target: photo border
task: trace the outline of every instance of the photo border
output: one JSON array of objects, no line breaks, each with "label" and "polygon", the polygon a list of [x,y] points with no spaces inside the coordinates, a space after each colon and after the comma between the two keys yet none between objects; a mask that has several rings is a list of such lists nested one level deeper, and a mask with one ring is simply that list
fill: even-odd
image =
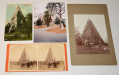
[{"label": "photo border", "polygon": [[[28,71],[26,70],[25,71],[22,70],[22,71],[9,71],[8,67],[9,67],[9,51],[10,51],[10,45],[23,45],[23,44],[7,44],[7,53],[6,53],[6,65],[5,65],[5,72],[45,72],[45,71],[68,71],[68,62],[67,62],[67,50],[66,50],[66,44],[65,43],[36,43],[36,44],[49,44],[50,45],[50,44],[61,44],[64,45],[64,54],[65,54],[65,67],[67,68],[65,70],[33,70],[33,71],[30,70],[30,71],[29,70]],[[27,45],[31,45],[34,44],[33,42],[32,44],[27,44]],[[26,45],[24,44],[24,45]],[[38,63],[37,64],[38,64]]]},{"label": "photo border", "polygon": [[[67,5],[68,9],[68,17],[69,33],[70,47],[71,63],[73,65],[117,65],[116,57],[115,54],[113,42],[111,32],[109,21],[108,13],[107,9],[107,5],[105,4],[69,4]],[[76,48],[75,37],[74,22],[74,14],[91,14],[89,15],[94,14],[104,14],[105,19],[106,27],[108,38],[110,49],[110,54],[76,54]]]}]

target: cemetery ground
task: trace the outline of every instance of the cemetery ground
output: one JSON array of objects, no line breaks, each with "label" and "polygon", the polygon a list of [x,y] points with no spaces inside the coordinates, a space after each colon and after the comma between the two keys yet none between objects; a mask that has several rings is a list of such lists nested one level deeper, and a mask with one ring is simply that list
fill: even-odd
[{"label": "cemetery ground", "polygon": [[56,66],[58,67],[54,68],[54,66],[51,66],[49,69],[47,65],[40,65],[38,66],[38,70],[65,70],[65,68],[64,64],[60,64]]},{"label": "cemetery ground", "polygon": [[60,25],[54,25],[56,24],[52,25],[48,25],[50,26],[48,28],[47,25],[43,25],[38,27],[34,29],[34,42],[67,42],[66,33],[66,27],[64,27],[64,30],[60,30],[62,29],[58,26]]},{"label": "cemetery ground", "polygon": [[22,68],[21,65],[14,64],[10,64],[9,70],[37,70],[37,65],[30,66],[29,68],[26,66]]},{"label": "cemetery ground", "polygon": [[[44,25],[38,26],[34,25],[34,29],[41,28],[46,28],[47,26],[48,25]],[[54,24],[53,25],[49,25],[49,27],[57,26],[59,25]]]},{"label": "cemetery ground", "polygon": [[[76,48],[77,54],[110,54],[110,51],[109,46],[104,46],[100,49],[101,48],[93,48],[95,47],[90,48],[82,45],[83,46],[76,45]],[[105,51],[104,49],[105,47]]]},{"label": "cemetery ground", "polygon": [[[56,27],[46,30],[46,31],[54,33],[66,33],[66,27],[64,27],[64,30],[61,30],[61,27],[57,27],[54,26],[60,26],[55,24],[54,24],[49,26],[50,27]],[[43,25],[41,26],[34,26],[34,29],[42,28],[46,28],[47,26],[48,25]]]},{"label": "cemetery ground", "polygon": [[5,41],[15,41],[28,40],[32,40],[32,33],[30,34],[30,38],[28,34],[22,33],[21,32],[21,37],[19,34],[17,38],[14,37],[14,33],[5,33],[4,38]]}]

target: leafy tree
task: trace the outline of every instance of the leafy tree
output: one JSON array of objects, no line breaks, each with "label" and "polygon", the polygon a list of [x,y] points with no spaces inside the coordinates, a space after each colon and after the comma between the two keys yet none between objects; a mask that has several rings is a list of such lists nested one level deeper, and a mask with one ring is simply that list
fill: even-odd
[{"label": "leafy tree", "polygon": [[48,3],[46,7],[49,11],[51,15],[58,14],[60,17],[60,28],[61,26],[61,22],[62,16],[65,12],[65,4],[63,3]]},{"label": "leafy tree", "polygon": [[64,21],[62,19],[61,23],[63,23],[63,26],[66,27],[66,25]]},{"label": "leafy tree", "polygon": [[28,37],[30,37],[30,35],[32,32],[32,13],[29,13],[27,14],[25,20],[26,18],[26,23],[25,32],[29,34]]},{"label": "leafy tree", "polygon": [[18,39],[20,35],[20,32],[16,31],[14,33],[14,39]]},{"label": "leafy tree", "polygon": [[52,20],[51,16],[53,16],[49,14],[49,11],[45,11],[44,14],[44,20],[47,25],[48,28],[49,24]]},{"label": "leafy tree", "polygon": [[36,21],[37,26],[38,26],[42,25],[42,21],[43,22],[40,18]]},{"label": "leafy tree", "polygon": [[75,27],[75,37],[76,45],[81,45],[82,44],[82,40],[81,35],[79,31],[79,28],[77,27]]},{"label": "leafy tree", "polygon": [[60,20],[59,17],[56,17],[55,20],[55,24],[58,24],[56,25],[60,24]]},{"label": "leafy tree", "polygon": [[19,12],[18,10],[17,19],[17,31],[22,32],[20,33],[24,33],[25,32],[25,28],[26,24],[25,18],[20,10]]},{"label": "leafy tree", "polygon": [[11,23],[7,23],[7,25],[5,27],[5,33],[8,33],[9,31],[9,29],[11,25]]}]

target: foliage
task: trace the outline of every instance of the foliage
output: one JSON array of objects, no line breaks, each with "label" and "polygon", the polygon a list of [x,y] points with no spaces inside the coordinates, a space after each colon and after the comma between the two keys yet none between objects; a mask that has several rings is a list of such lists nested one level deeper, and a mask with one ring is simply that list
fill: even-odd
[{"label": "foliage", "polygon": [[58,14],[60,17],[60,28],[61,26],[61,22],[62,16],[65,12],[65,4],[63,3],[48,3],[46,7],[49,11],[51,15]]},{"label": "foliage", "polygon": [[80,29],[77,27],[75,27],[75,37],[76,45],[81,45],[82,44],[82,40],[80,32],[78,30]]},{"label": "foliage", "polygon": [[53,15],[56,13],[56,9],[57,7],[56,3],[48,3],[46,7],[47,10],[48,8],[49,13]]},{"label": "foliage", "polygon": [[52,18],[50,17],[53,16],[49,14],[49,11],[45,11],[44,14],[44,19],[45,25],[46,23],[48,28],[50,22],[52,22]]},{"label": "foliage", "polygon": [[8,33],[9,31],[9,29],[11,25],[11,23],[7,23],[7,25],[5,27],[5,33]]},{"label": "foliage", "polygon": [[[16,13],[12,19],[13,21],[14,19],[13,23],[8,23],[5,28],[5,36],[6,34],[5,39],[6,40],[26,40],[30,39],[28,40],[32,39],[32,13],[28,13],[25,18],[21,11],[18,11],[16,16]],[[23,38],[19,38],[21,34],[22,36],[23,34]],[[15,16],[17,19],[14,20]],[[16,25],[16,27],[14,23],[18,24]],[[9,31],[10,29],[10,33],[8,33]],[[12,32],[12,36],[11,34]],[[17,22],[14,22],[15,21]]]},{"label": "foliage", "polygon": [[63,26],[66,27],[66,25],[64,21],[62,19],[61,23],[63,23]]},{"label": "foliage", "polygon": [[27,14],[25,20],[26,18],[26,23],[25,32],[29,34],[28,38],[29,37],[30,37],[31,32],[32,34],[32,13],[29,13]]},{"label": "foliage", "polygon": [[21,32],[22,33],[26,32],[25,31],[25,29],[24,29],[26,25],[25,17],[23,15],[21,11],[18,11],[17,18],[17,31]]},{"label": "foliage", "polygon": [[60,20],[59,17],[56,17],[55,20],[55,24],[58,24],[56,25],[60,24]]},{"label": "foliage", "polygon": [[36,25],[38,26],[42,25],[42,21],[43,22],[40,18],[36,21]]},{"label": "foliage", "polygon": [[84,29],[83,32],[82,36],[83,40],[83,41],[88,40],[90,42],[99,42],[100,40],[101,43],[105,43],[104,42],[96,28],[91,20],[89,19],[87,22],[87,24]]},{"label": "foliage", "polygon": [[13,36],[5,36],[4,39],[6,41],[12,41],[13,40]]},{"label": "foliage", "polygon": [[20,36],[20,32],[16,31],[15,31],[14,35],[14,39],[18,39]]},{"label": "foliage", "polygon": [[11,33],[13,33],[18,29],[14,26],[12,26],[12,28],[10,32]]}]

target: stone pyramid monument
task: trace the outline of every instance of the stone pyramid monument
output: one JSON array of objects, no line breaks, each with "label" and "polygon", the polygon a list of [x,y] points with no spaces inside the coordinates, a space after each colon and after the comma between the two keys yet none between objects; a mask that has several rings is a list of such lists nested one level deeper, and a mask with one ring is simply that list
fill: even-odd
[{"label": "stone pyramid monument", "polygon": [[82,41],[85,42],[85,41],[92,42],[98,42],[96,41],[100,42],[99,41],[102,43],[104,43],[104,42],[98,31],[91,20],[90,19],[86,22],[88,23],[86,24],[82,34]]},{"label": "stone pyramid monument", "polygon": [[46,58],[46,62],[52,63],[57,61],[56,60],[54,55],[51,49],[51,47],[50,47]]},{"label": "stone pyramid monument", "polygon": [[25,48],[24,49],[19,60],[19,63],[25,63],[29,61],[28,55],[27,54]]},{"label": "stone pyramid monument", "polygon": [[15,11],[10,21],[11,25],[9,29],[9,34],[10,32],[13,27],[17,27],[17,22],[18,16],[17,18],[18,10],[21,14],[22,16],[23,14],[19,6],[18,6]]}]

